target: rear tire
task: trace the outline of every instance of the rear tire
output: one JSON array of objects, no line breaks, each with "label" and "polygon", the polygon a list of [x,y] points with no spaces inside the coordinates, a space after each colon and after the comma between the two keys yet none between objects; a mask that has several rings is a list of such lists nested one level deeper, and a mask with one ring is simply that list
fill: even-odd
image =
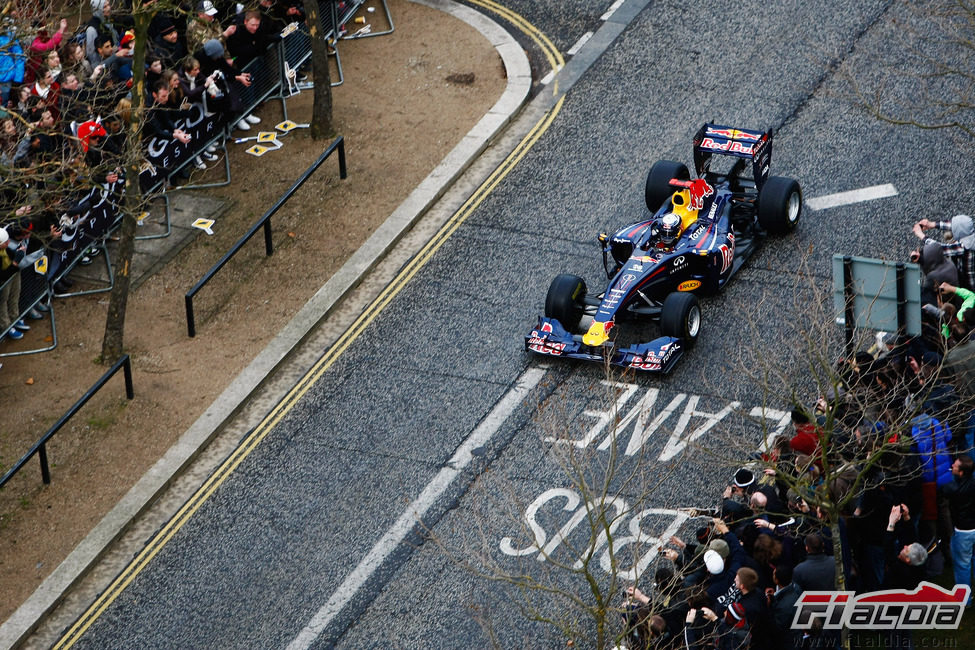
[{"label": "rear tire", "polygon": [[760,192],[758,202],[758,219],[761,226],[769,233],[775,235],[785,235],[796,228],[801,217],[802,201],[801,188],[796,180],[785,177],[770,177],[765,182]]},{"label": "rear tire", "polygon": [[645,189],[645,200],[647,207],[654,214],[668,198],[672,195],[675,190],[668,182],[675,177],[684,180],[690,180],[690,175],[687,167],[682,163],[666,160],[660,160],[653,164],[648,174]]},{"label": "rear tire", "polygon": [[587,292],[585,281],[581,277],[570,274],[560,274],[553,279],[548,291],[545,304],[545,316],[559,321],[565,330],[574,334],[578,327],[584,312],[584,304],[583,300]]},{"label": "rear tire", "polygon": [[694,294],[686,292],[672,292],[666,298],[662,307],[660,322],[660,327],[663,335],[679,338],[689,346],[694,344],[700,332],[702,318],[699,302]]}]

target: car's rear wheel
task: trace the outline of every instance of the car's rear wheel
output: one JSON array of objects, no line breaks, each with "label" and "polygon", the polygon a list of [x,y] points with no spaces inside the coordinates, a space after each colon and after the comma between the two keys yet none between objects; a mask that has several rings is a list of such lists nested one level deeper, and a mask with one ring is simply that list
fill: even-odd
[{"label": "car's rear wheel", "polygon": [[684,180],[690,180],[690,175],[687,167],[683,163],[667,160],[660,160],[653,164],[648,174],[645,189],[645,199],[647,207],[650,211],[655,213],[661,206],[674,192],[675,188],[669,184],[670,179],[677,178]]},{"label": "car's rear wheel", "polygon": [[545,316],[557,320],[568,332],[573,333],[577,330],[584,311],[584,298],[587,292],[585,281],[581,277],[570,274],[560,274],[553,279],[547,294],[545,306]]},{"label": "car's rear wheel", "polygon": [[702,318],[699,302],[694,294],[686,292],[672,292],[666,298],[661,309],[660,327],[663,335],[682,339],[688,346],[693,345],[700,333]]},{"label": "car's rear wheel", "polygon": [[761,226],[769,233],[775,235],[784,235],[795,229],[800,220],[802,207],[802,199],[801,188],[796,180],[785,177],[770,177],[765,182],[760,192],[758,202],[758,219]]}]

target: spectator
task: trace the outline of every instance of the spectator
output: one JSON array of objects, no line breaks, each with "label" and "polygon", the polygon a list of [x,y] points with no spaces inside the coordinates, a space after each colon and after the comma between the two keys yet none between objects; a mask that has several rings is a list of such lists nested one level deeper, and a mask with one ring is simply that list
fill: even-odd
[{"label": "spectator", "polygon": [[190,136],[176,126],[173,117],[173,111],[166,106],[169,98],[169,86],[164,80],[158,80],[152,91],[152,104],[149,108],[144,126],[144,137],[156,137],[175,140],[182,144],[189,144]]},{"label": "spectator", "polygon": [[827,591],[835,588],[835,580],[836,568],[834,558],[824,553],[824,545],[822,537],[818,534],[813,533],[806,536],[804,543],[807,558],[796,566],[793,573],[793,580],[801,591]]},{"label": "spectator", "polygon": [[234,64],[238,69],[243,69],[252,61],[264,55],[270,44],[279,38],[279,34],[272,27],[269,20],[262,18],[260,11],[247,11],[244,15],[243,23],[227,39],[227,50],[234,59]]},{"label": "spectator", "polygon": [[[955,459],[951,468],[953,481],[942,488],[942,494],[947,499],[953,528],[950,544],[955,583],[972,586],[972,575],[973,555],[975,555],[975,480],[973,480],[973,469],[975,465],[970,455],[962,455]],[[968,605],[972,602],[970,597]]]},{"label": "spectator", "polygon": [[22,47],[15,36],[15,28],[8,24],[0,37],[0,106],[7,106],[12,86],[23,82],[25,77],[25,64]]},{"label": "spectator", "polygon": [[767,590],[772,628],[771,635],[772,647],[778,649],[788,649],[799,648],[802,640],[802,632],[792,629],[792,624],[795,617],[796,603],[801,595],[801,590],[793,581],[793,567],[788,564],[778,564],[773,571],[774,588]]},{"label": "spectator", "polygon": [[155,55],[161,58],[164,67],[169,68],[176,68],[178,65],[188,54],[185,40],[180,34],[175,23],[170,19],[161,28],[158,38],[153,40],[153,51]]},{"label": "spectator", "polygon": [[120,44],[119,34],[110,21],[111,17],[111,5],[109,0],[91,0],[92,16],[85,31],[85,52],[93,69],[108,57],[104,53],[104,44],[107,40],[111,43],[113,51],[116,45]]},{"label": "spectator", "polygon": [[10,238],[6,229],[0,227],[0,338],[5,336],[13,340],[20,340],[30,328],[20,317],[19,303],[21,286],[20,277],[20,266],[13,260],[9,250]]},{"label": "spectator", "polygon": [[[967,289],[975,290],[975,228],[971,217],[967,215],[956,215],[948,222],[923,219],[914,224],[913,232],[918,238],[923,240],[927,243],[936,243],[942,246],[944,253],[955,265],[957,269],[959,282]],[[942,242],[929,238],[925,238],[924,229],[937,229],[950,234],[952,239],[950,242]]]},{"label": "spectator", "polygon": [[[211,110],[226,113],[230,115],[240,115],[242,108],[241,100],[234,86],[231,82],[236,81],[245,87],[251,86],[251,76],[247,73],[243,73],[229,63],[224,55],[224,47],[217,39],[207,40],[201,51],[193,55],[200,63],[201,69],[200,73],[206,78],[218,72],[214,77],[216,82],[221,88],[221,95],[212,95],[213,102],[208,100],[208,106]],[[247,118],[241,117],[235,127],[241,130],[249,130],[252,123],[259,123],[259,118],[252,116]]]},{"label": "spectator", "polygon": [[29,83],[36,79],[38,71],[46,65],[50,68],[50,63],[46,63],[50,52],[56,52],[62,41],[63,35],[67,28],[67,20],[62,18],[59,24],[59,29],[53,35],[49,35],[46,29],[42,27],[38,30],[34,39],[29,46],[29,56],[27,64],[25,81]]},{"label": "spectator", "polygon": [[88,83],[92,76],[93,72],[93,67],[86,55],[84,45],[75,41],[69,41],[62,49],[60,57],[62,64],[63,70],[62,74],[74,73],[82,83]]},{"label": "spectator", "polygon": [[202,48],[205,42],[212,39],[226,41],[237,29],[236,25],[232,25],[222,30],[220,23],[216,18],[218,11],[211,0],[201,0],[197,5],[197,12],[193,19],[189,21],[186,34],[187,47],[191,51],[195,52]]},{"label": "spectator", "polygon": [[59,109],[60,99],[60,85],[53,80],[53,73],[49,70],[45,68],[38,71],[36,82],[31,87],[31,94],[39,98],[38,105],[46,109],[50,109],[57,120],[60,115]]}]

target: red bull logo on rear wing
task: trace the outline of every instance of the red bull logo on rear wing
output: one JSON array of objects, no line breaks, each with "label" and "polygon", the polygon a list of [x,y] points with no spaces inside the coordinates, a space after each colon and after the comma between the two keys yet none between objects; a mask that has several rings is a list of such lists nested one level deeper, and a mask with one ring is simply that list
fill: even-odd
[{"label": "red bull logo on rear wing", "polygon": [[742,129],[705,123],[696,134],[694,140],[694,154],[695,166],[698,176],[703,176],[710,168],[712,154],[726,155],[751,160],[753,169],[753,178],[760,187],[768,176],[771,154],[772,131],[762,131],[750,129]]}]

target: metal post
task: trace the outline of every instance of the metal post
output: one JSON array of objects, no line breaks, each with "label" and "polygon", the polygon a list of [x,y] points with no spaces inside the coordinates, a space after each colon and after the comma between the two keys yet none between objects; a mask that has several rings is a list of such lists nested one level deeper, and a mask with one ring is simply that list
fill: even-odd
[{"label": "metal post", "polygon": [[344,140],[344,136],[339,136],[337,139],[338,150],[339,156],[340,178],[343,179],[347,178],[347,173]]},{"label": "metal post", "polygon": [[42,480],[44,484],[49,485],[51,482],[51,477],[47,455],[46,450],[46,445],[42,444],[38,450],[38,454],[40,462],[42,475]]},{"label": "metal post", "polygon": [[273,255],[273,246],[271,224],[270,217],[264,223],[264,229],[263,227],[265,243],[266,255],[267,257]]},{"label": "metal post", "polygon": [[898,335],[903,335],[907,330],[906,307],[906,297],[905,276],[906,270],[904,262],[898,262],[896,266],[896,285],[897,307],[897,331]]},{"label": "metal post", "polygon": [[193,294],[188,293],[185,297],[186,319],[187,317],[188,336],[192,338],[195,336],[195,322],[193,306]]},{"label": "metal post", "polygon": [[853,282],[853,261],[851,256],[844,256],[843,261],[844,284],[845,324],[845,340],[846,355],[849,360],[853,357],[854,322],[855,318],[853,304],[855,297]]},{"label": "metal post", "polygon": [[131,363],[129,355],[125,355],[122,360],[123,366],[123,373],[127,398],[130,400],[134,398],[134,391],[132,378]]}]

